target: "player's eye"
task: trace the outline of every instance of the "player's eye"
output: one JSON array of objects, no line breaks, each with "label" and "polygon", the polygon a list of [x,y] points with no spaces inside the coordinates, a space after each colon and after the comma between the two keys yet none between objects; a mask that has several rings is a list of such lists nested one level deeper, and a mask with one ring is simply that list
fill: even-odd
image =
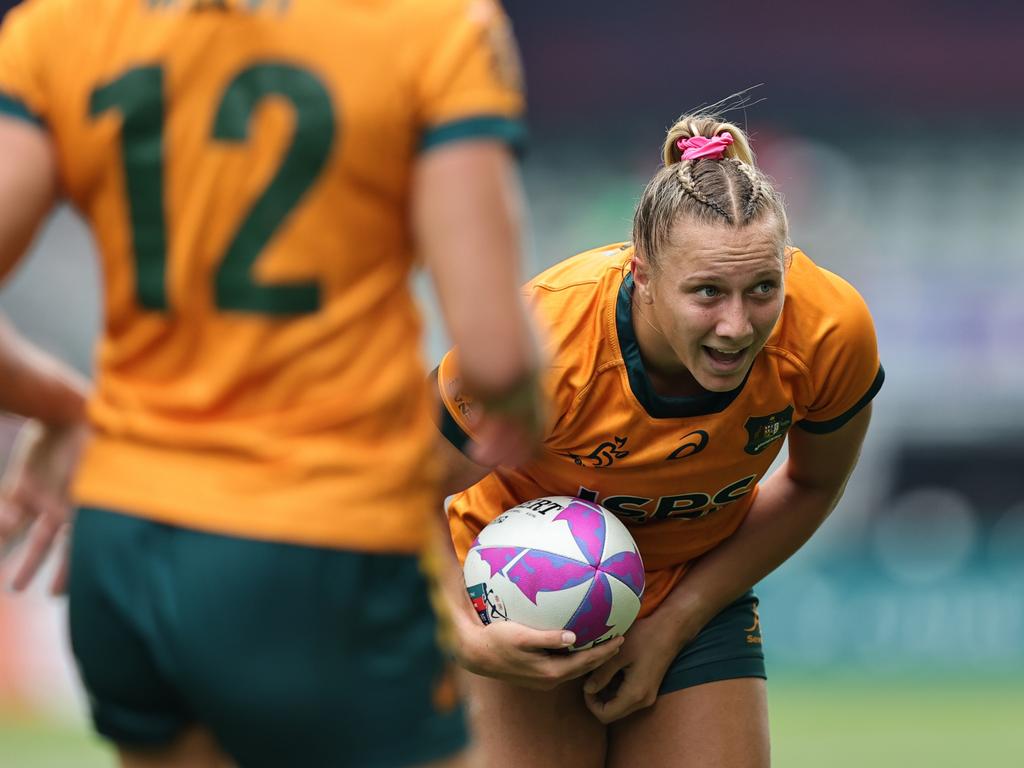
[{"label": "player's eye", "polygon": [[707,285],[696,288],[695,293],[702,298],[714,298],[718,296],[720,292],[716,287]]},{"label": "player's eye", "polygon": [[753,292],[755,296],[767,296],[772,294],[778,285],[773,281],[767,280],[759,283],[754,287]]}]

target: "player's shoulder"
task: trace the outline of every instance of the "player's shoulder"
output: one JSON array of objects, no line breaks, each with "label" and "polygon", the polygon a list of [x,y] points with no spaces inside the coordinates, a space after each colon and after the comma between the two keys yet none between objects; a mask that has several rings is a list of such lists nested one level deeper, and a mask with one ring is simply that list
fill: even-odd
[{"label": "player's shoulder", "polygon": [[3,98],[0,113],[22,114],[27,111],[34,122],[39,122],[45,111],[45,76],[66,61],[73,61],[77,52],[73,45],[83,36],[91,34],[93,17],[87,0],[25,0],[9,10],[0,27],[0,94]]},{"label": "player's shoulder", "polygon": [[527,290],[534,295],[593,292],[595,288],[611,280],[621,282],[624,266],[628,264],[631,256],[631,245],[627,243],[615,243],[597,247],[572,256],[559,262],[540,273],[528,283]]},{"label": "player's shoulder", "polygon": [[484,26],[495,18],[504,16],[504,12],[498,0],[431,0],[427,2],[420,0],[348,0],[366,10],[377,12],[401,20],[405,24],[416,28],[421,34],[443,29],[455,25],[468,23],[475,26]]},{"label": "player's shoulder", "polygon": [[16,28],[34,31],[49,38],[53,43],[63,31],[65,37],[60,41],[94,41],[109,30],[118,28],[131,20],[157,14],[185,10],[191,5],[184,0],[23,0],[8,13],[4,20],[3,29]]},{"label": "player's shoulder", "polygon": [[576,370],[580,381],[588,380],[591,372],[615,354],[608,340],[613,331],[616,299],[631,257],[630,244],[617,243],[585,251],[555,264],[538,275],[524,287],[525,297],[540,325],[551,364],[563,371]]},{"label": "player's shoulder", "polygon": [[585,324],[601,323],[603,311],[615,297],[630,259],[630,245],[623,242],[592,249],[575,255],[555,264],[532,279],[524,288],[526,299],[539,315],[543,323],[554,334],[569,334]]},{"label": "player's shoulder", "polygon": [[838,323],[847,322],[867,312],[866,302],[856,288],[841,276],[816,264],[800,248],[791,248],[788,253],[790,263],[786,279],[786,303],[789,308],[799,311],[801,321],[820,323]]},{"label": "player's shoulder", "polygon": [[305,17],[310,15],[335,16],[339,13],[352,13],[385,21],[392,20],[397,24],[428,30],[435,26],[442,26],[459,19],[486,19],[502,8],[495,0],[394,0],[23,0],[22,6],[45,6],[49,8],[60,8],[67,13],[87,14],[95,18],[126,17],[136,15],[151,16],[212,13],[229,16],[233,13],[285,20],[295,15]]},{"label": "player's shoulder", "polygon": [[[3,29],[9,34],[12,29],[19,30],[44,24],[52,24],[64,22],[71,16],[80,15],[87,10],[84,0],[24,0],[10,9],[4,18]],[[96,0],[102,5],[109,0]]]},{"label": "player's shoulder", "polygon": [[852,343],[868,337],[874,338],[874,326],[867,304],[857,289],[841,276],[816,264],[800,248],[789,248],[787,252],[788,266],[786,275],[784,311],[768,345],[782,348],[805,360],[813,358],[815,348],[822,343]]}]

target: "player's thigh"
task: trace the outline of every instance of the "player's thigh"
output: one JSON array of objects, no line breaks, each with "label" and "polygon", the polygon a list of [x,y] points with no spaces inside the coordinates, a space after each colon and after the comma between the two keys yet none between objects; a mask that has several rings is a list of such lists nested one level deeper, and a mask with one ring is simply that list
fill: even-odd
[{"label": "player's thigh", "polygon": [[234,768],[235,764],[220,748],[210,732],[203,727],[193,726],[188,728],[171,744],[165,747],[145,750],[134,748],[122,748],[118,750],[121,768]]},{"label": "player's thigh", "polygon": [[453,757],[445,758],[427,763],[422,763],[411,768],[485,768],[485,765],[472,762],[470,753],[464,750]]},{"label": "player's thigh", "polygon": [[582,680],[572,681],[550,691],[539,691],[464,672],[462,677],[466,694],[472,735],[471,764],[475,766],[501,766],[505,768],[600,768],[604,765],[605,747],[605,727],[586,709],[582,693]]},{"label": "player's thigh", "polygon": [[609,729],[608,768],[631,768],[638,765],[669,766],[676,768],[767,768],[770,764],[769,729],[765,680],[758,678],[739,678],[702,684],[660,696],[654,705],[613,724]]},{"label": "player's thigh", "polygon": [[765,688],[765,668],[757,598],[751,590],[718,613],[676,657],[667,670],[654,705],[612,725],[609,730],[609,767],[620,768],[640,763],[655,765],[760,768],[769,762],[768,721]]}]

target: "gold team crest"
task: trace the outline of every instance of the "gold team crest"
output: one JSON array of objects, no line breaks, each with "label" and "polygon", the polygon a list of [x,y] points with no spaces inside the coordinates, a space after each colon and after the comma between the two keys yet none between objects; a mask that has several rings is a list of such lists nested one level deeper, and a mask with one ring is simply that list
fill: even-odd
[{"label": "gold team crest", "polygon": [[753,455],[759,454],[772,443],[785,437],[792,423],[793,406],[791,405],[782,411],[764,416],[751,417],[747,419],[745,425],[748,435],[748,441],[744,449],[746,453]]}]

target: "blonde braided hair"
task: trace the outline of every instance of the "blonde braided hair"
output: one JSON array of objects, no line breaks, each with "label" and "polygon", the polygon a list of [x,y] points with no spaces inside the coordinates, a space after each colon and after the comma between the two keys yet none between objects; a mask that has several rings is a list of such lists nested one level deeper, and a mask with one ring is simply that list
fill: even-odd
[{"label": "blonde braided hair", "polygon": [[[672,228],[681,217],[699,224],[721,224],[738,227],[771,219],[777,224],[783,245],[788,239],[788,222],[782,201],[769,178],[757,167],[746,133],[736,125],[712,114],[696,113],[680,117],[667,132],[662,151],[664,166],[648,183],[634,214],[633,241],[636,250],[653,267],[657,267],[657,257],[670,235]],[[727,131],[732,137],[732,143],[725,147],[721,159],[683,159],[679,141],[700,136],[710,139],[718,136]]]}]

